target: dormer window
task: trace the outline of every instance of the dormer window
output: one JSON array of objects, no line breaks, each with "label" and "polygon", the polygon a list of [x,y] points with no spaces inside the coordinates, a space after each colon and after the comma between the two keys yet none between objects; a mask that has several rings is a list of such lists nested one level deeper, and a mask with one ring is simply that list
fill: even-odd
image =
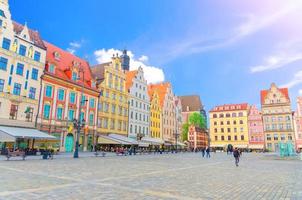
[{"label": "dormer window", "polygon": [[48,71],[53,74],[55,74],[55,65],[51,64],[50,65]]},{"label": "dormer window", "polygon": [[61,56],[60,55],[58,52],[54,52],[54,58],[59,61]]},{"label": "dormer window", "polygon": [[96,82],[95,81],[91,81],[91,85],[94,89],[96,86]]},{"label": "dormer window", "polygon": [[23,38],[26,39],[26,35],[24,33]]},{"label": "dormer window", "polygon": [[76,81],[78,76],[77,72],[72,72],[72,80],[75,81]]}]

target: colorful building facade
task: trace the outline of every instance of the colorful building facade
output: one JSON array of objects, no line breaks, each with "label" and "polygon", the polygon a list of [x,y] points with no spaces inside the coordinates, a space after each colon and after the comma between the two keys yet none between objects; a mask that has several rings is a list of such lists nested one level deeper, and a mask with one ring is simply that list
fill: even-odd
[{"label": "colorful building facade", "polygon": [[129,115],[128,124],[129,122],[128,129],[128,137],[139,140],[143,137],[150,137],[150,100],[148,92],[148,87],[147,82],[144,77],[144,72],[141,66],[137,69],[139,70],[129,71],[126,72],[126,89],[129,93],[128,100],[129,98]]},{"label": "colorful building facade", "polygon": [[161,110],[159,94],[157,89],[151,86],[148,86],[148,91],[150,98],[150,134],[152,138],[162,139],[161,125],[162,117],[162,110]]},{"label": "colorful building facade", "polygon": [[261,112],[259,111],[255,105],[251,105],[253,106],[250,106],[248,114],[248,127],[249,139],[249,143],[248,148],[250,149],[259,150],[263,150],[264,148],[264,132],[262,118]]},{"label": "colorful building facade", "polygon": [[24,127],[34,127],[38,111],[41,76],[44,70],[46,53],[46,48],[38,32],[30,29],[25,25],[18,24],[17,22],[12,21],[9,7],[8,0],[0,0],[0,82],[0,125],[4,125]]},{"label": "colorful building facade", "polygon": [[110,133],[121,135],[127,137],[128,133],[128,106],[129,108],[128,99],[128,92],[126,89],[126,78],[125,71],[127,70],[122,67],[122,59],[118,55],[114,55],[111,62],[106,63],[97,65],[92,67],[91,69],[97,83],[97,87],[100,93],[98,109],[98,118],[97,129],[98,133],[105,135],[112,134]]},{"label": "colorful building facade", "polygon": [[179,97],[175,96],[175,116],[176,120],[175,118],[176,126],[176,137],[178,137],[178,140],[185,141],[182,137],[180,137],[182,133],[182,127],[183,123],[182,114],[182,108],[181,99]]},{"label": "colorful building facade", "polygon": [[296,145],[296,149],[300,151],[301,153],[302,149],[302,97],[297,97],[297,109],[294,115],[294,119],[295,133]]},{"label": "colorful building facade", "polygon": [[216,148],[226,148],[226,146],[230,144],[236,147],[244,149],[249,147],[248,146],[249,139],[248,134],[248,103],[243,103],[241,104],[230,104],[217,106],[213,108],[210,112],[210,146]]},{"label": "colorful building facade", "polygon": [[73,120],[78,118],[80,113],[80,121],[84,120],[86,122],[86,126],[82,130],[79,137],[80,138],[79,143],[82,150],[91,149],[95,143],[94,139],[96,135],[97,110],[98,98],[99,94],[92,76],[89,65],[86,61],[79,58],[49,43],[45,42],[47,49],[46,65],[44,74],[42,77],[42,86],[40,102],[40,113],[38,119],[38,128],[43,131],[55,136],[60,139],[59,147],[60,151],[72,152],[74,150],[77,131],[73,126]]},{"label": "colorful building facade", "polygon": [[207,134],[206,130],[194,126],[190,126],[189,129],[188,133],[188,137],[187,141],[189,142],[189,146],[190,148],[195,150],[204,148],[208,147],[208,143],[209,139],[208,132]]},{"label": "colorful building facade", "polygon": [[295,143],[294,134],[293,122],[293,118],[291,108],[291,104],[287,88],[278,88],[273,82],[268,90],[261,90],[261,106],[263,119],[265,139],[265,146],[267,150],[274,151],[278,151],[280,142],[284,143],[289,142]]},{"label": "colorful building facade", "polygon": [[172,88],[171,84],[167,82],[163,83],[155,84],[150,85],[151,89],[156,89],[159,93],[160,104],[162,112],[161,130],[163,139],[166,143],[174,144],[175,143],[176,131],[176,124],[175,103],[175,97]]}]

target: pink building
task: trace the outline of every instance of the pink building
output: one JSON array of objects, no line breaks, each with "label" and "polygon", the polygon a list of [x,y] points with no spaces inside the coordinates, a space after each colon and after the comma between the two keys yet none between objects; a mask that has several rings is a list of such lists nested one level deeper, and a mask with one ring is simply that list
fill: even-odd
[{"label": "pink building", "polygon": [[249,149],[256,150],[263,150],[264,148],[264,132],[262,118],[261,112],[259,111],[255,105],[252,105],[249,110],[248,117],[248,122],[249,140],[249,146],[248,144]]},{"label": "pink building", "polygon": [[298,97],[297,100],[297,110],[294,115],[295,134],[296,144],[296,148],[301,151],[302,149],[302,97]]}]

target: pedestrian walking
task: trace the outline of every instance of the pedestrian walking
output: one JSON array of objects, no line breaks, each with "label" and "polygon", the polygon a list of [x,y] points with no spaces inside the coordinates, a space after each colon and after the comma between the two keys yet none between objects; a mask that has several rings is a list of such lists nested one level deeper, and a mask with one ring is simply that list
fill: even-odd
[{"label": "pedestrian walking", "polygon": [[210,149],[211,148],[207,147],[206,152],[206,157],[209,158],[210,158]]},{"label": "pedestrian walking", "polygon": [[203,147],[201,151],[202,151],[202,156],[204,159],[205,155],[205,149]]},{"label": "pedestrian walking", "polygon": [[239,164],[239,161],[240,153],[238,149],[239,148],[235,148],[234,152],[233,150],[233,155],[235,159],[235,164],[238,168]]}]

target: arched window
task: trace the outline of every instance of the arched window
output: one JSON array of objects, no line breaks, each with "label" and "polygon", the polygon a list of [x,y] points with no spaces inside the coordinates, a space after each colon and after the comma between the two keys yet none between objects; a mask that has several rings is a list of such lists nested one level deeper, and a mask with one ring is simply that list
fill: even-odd
[{"label": "arched window", "polygon": [[236,113],[232,113],[232,117],[237,117],[237,114]]},{"label": "arched window", "polygon": [[230,117],[230,114],[228,113],[227,112],[226,117]]},{"label": "arched window", "polygon": [[221,113],[219,116],[219,118],[223,118],[224,116],[225,115]]},{"label": "arched window", "polygon": [[239,117],[243,117],[243,113],[241,112],[239,112]]},{"label": "arched window", "polygon": [[213,114],[213,118],[217,118],[217,114]]}]

